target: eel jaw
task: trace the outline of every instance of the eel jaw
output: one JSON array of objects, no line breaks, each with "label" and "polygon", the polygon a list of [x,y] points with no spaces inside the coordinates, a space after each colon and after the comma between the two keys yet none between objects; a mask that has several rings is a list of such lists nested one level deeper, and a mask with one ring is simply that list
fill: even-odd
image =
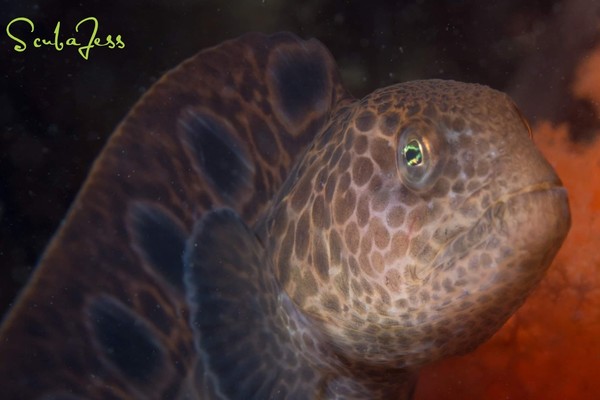
[{"label": "eel jaw", "polygon": [[[565,209],[553,216],[559,217],[558,223],[567,222],[562,228],[566,229],[565,236],[570,226],[570,214],[568,204],[567,192],[560,182],[554,182],[546,181],[526,186],[516,191],[504,194],[495,201],[482,213],[480,217],[468,226],[458,231],[450,238],[428,266],[420,269],[414,273],[420,283],[436,271],[452,268],[456,261],[469,256],[470,251],[486,242],[494,231],[508,235],[508,222],[512,216],[510,210],[507,214],[508,205],[519,196],[526,196],[536,193],[545,193],[551,195],[556,192],[557,196],[564,197]],[[548,216],[552,218],[553,214]]]},{"label": "eel jaw", "polygon": [[570,228],[571,220],[566,189],[555,182],[544,182],[528,186],[499,198],[469,230],[452,239],[451,247],[465,249],[462,254],[453,254],[450,249],[438,255],[431,272],[421,284],[429,284],[435,281],[451,282],[446,293],[423,308],[428,318],[422,324],[438,333],[430,343],[431,360],[451,355],[461,354],[471,351],[491,337],[521,305],[543,277],[563,242]]}]

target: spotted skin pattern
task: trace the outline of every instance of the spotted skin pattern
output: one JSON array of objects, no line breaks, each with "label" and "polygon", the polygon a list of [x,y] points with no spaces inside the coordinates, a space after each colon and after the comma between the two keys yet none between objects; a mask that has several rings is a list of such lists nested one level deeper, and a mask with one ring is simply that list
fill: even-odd
[{"label": "spotted skin pattern", "polygon": [[[552,169],[531,144],[528,129],[512,102],[504,95],[482,86],[440,81],[409,82],[377,91],[355,104],[344,119],[350,121],[334,135],[325,139],[318,137],[297,168],[302,179],[278,198],[266,232],[282,287],[347,358],[377,365],[417,366],[445,356],[467,352],[489,338],[518,307],[543,274],[569,228],[569,213],[564,190]],[[400,146],[408,137],[418,138],[429,146],[430,175],[416,182],[407,172]]]},{"label": "spotted skin pattern", "polygon": [[71,399],[157,398],[164,399],[365,399],[412,398],[419,366],[446,356],[467,352],[488,339],[516,309],[542,276],[568,231],[570,220],[566,194],[558,178],[530,141],[527,125],[507,96],[483,86],[443,81],[410,82],[379,90],[361,100],[352,99],[342,88],[333,59],[319,42],[284,33],[270,36],[249,34],[203,51],[164,76],[129,113],[99,157],[63,225],[45,252],[36,273],[0,329],[0,383],[4,398]]}]

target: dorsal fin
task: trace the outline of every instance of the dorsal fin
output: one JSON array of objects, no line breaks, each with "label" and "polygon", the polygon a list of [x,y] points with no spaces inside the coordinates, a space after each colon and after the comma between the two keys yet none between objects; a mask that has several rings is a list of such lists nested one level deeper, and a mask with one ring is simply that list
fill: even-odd
[{"label": "dorsal fin", "polygon": [[[38,398],[44,396],[102,398],[172,398],[195,389],[185,388],[197,362],[187,317],[188,309],[181,288],[182,261],[179,254],[195,220],[214,207],[225,205],[239,213],[249,224],[255,220],[281,184],[299,152],[325,124],[332,110],[345,95],[329,52],[317,40],[304,41],[291,34],[249,34],[204,51],[180,65],[157,82],[122,122],[100,155],[59,232],[48,247],[34,275],[0,329],[0,383],[3,398]],[[138,354],[153,363],[137,380],[127,375],[135,366],[125,358],[113,356],[137,340],[139,349],[153,349],[154,357]]]}]

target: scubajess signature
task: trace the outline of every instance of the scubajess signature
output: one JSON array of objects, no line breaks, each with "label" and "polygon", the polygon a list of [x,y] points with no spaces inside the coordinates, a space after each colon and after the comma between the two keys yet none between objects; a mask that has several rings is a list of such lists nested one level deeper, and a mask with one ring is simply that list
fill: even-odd
[{"label": "scubajess signature", "polygon": [[57,51],[61,51],[66,47],[76,47],[79,53],[85,60],[89,59],[91,49],[95,47],[105,47],[111,49],[122,49],[126,46],[121,34],[113,35],[109,34],[104,36],[98,36],[99,24],[98,18],[92,17],[88,17],[81,20],[74,27],[76,34],[68,37],[65,39],[61,39],[61,22],[57,21],[52,37],[41,37],[30,34],[35,32],[35,25],[33,21],[25,17],[18,17],[10,21],[6,27],[6,34],[14,43],[13,50],[17,52],[24,52],[31,46],[38,48],[50,46],[54,47]]}]

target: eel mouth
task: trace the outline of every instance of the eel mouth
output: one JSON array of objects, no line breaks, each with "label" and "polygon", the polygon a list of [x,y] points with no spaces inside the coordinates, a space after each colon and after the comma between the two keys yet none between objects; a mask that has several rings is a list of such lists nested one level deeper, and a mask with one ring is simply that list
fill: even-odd
[{"label": "eel mouth", "polygon": [[551,192],[556,191],[562,193],[567,199],[567,192],[566,190],[558,178],[553,181],[545,181],[526,186],[516,191],[508,193],[500,197],[496,202],[507,201],[511,198],[517,196],[530,194],[536,192],[545,192],[549,191]]},{"label": "eel mouth", "polygon": [[519,238],[531,242],[530,238],[525,237],[525,231],[540,239],[529,249],[531,253],[543,251],[544,247],[560,247],[570,227],[571,222],[567,191],[557,177],[556,180],[540,182],[525,186],[515,191],[506,193],[497,198],[474,222],[449,239],[428,267],[418,272],[417,278],[421,281],[436,271],[449,270],[460,260],[468,257],[473,250],[485,247],[489,248],[495,244],[499,247],[503,245],[508,248],[523,248],[524,244],[519,242]]}]

